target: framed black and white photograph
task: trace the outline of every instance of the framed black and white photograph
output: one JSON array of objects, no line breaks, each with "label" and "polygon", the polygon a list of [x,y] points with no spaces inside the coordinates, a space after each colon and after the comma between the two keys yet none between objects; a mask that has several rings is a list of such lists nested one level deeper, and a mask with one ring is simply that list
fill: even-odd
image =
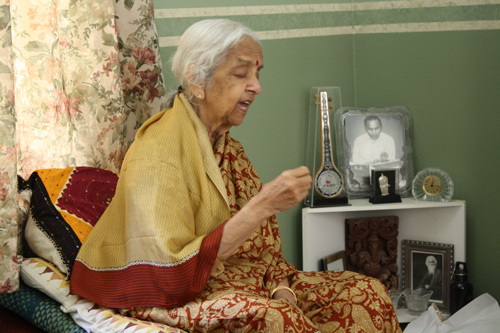
[{"label": "framed black and white photograph", "polygon": [[396,193],[404,197],[411,196],[411,184],[414,176],[413,165],[413,151],[411,141],[411,128],[412,116],[410,111],[404,105],[384,108],[340,108],[335,114],[335,119],[337,159],[346,181],[346,189],[350,197],[355,198],[370,197],[372,186],[371,174],[375,170],[382,170],[391,169],[397,171],[398,178],[396,182]]},{"label": "framed black and white photograph", "polygon": [[337,252],[327,256],[320,259],[320,270],[323,271],[337,271],[346,270],[346,252],[344,251],[341,251]]},{"label": "framed black and white photograph", "polygon": [[454,261],[454,245],[410,240],[403,240],[402,245],[402,251],[403,255],[402,266],[403,290],[407,288],[414,290],[421,288],[428,290],[432,290],[433,292],[430,298],[430,302],[435,303],[444,313],[449,313],[450,293],[450,282]]}]

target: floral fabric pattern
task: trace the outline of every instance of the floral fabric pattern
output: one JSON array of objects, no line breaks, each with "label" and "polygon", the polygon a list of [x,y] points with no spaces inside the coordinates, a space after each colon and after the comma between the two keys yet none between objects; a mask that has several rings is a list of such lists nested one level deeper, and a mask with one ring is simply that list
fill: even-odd
[{"label": "floral fabric pattern", "polygon": [[17,255],[19,242],[18,233],[18,225],[17,198],[17,177],[15,140],[16,120],[14,106],[14,79],[12,70],[13,64],[13,59],[11,37],[11,30],[10,9],[8,1],[0,0],[0,126],[0,293],[13,292],[19,288],[19,271],[20,259]]},{"label": "floral fabric pattern", "polygon": [[18,289],[18,236],[23,234],[17,224],[24,223],[17,204],[17,174],[26,179],[35,169],[64,168],[71,166],[91,166],[118,172],[128,148],[134,139],[137,130],[145,120],[162,109],[165,103],[165,91],[152,0],[104,1],[80,0],[64,0],[58,1],[36,0],[0,1],[0,121],[0,255],[0,293]]}]

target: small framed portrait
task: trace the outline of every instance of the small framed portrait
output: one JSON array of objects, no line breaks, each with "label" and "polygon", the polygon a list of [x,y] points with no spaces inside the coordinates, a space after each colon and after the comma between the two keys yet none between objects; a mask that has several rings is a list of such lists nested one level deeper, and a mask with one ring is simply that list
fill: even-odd
[{"label": "small framed portrait", "polygon": [[323,271],[337,271],[346,270],[346,252],[344,251],[340,251],[327,256],[320,259],[320,270]]},{"label": "small framed portrait", "polygon": [[373,184],[371,177],[372,172],[378,170],[396,170],[398,176],[395,185],[395,192],[402,197],[411,196],[411,186],[414,175],[413,164],[413,151],[411,141],[411,126],[412,116],[410,110],[403,106],[393,106],[395,107],[361,109],[348,107],[337,110],[334,119],[336,132],[335,136],[337,149],[336,153],[339,166],[345,177],[346,189],[350,198],[362,198],[370,196]]},{"label": "small framed portrait", "polygon": [[454,245],[410,240],[403,240],[402,245],[402,251],[403,255],[402,268],[403,289],[410,288],[414,290],[420,288],[433,291],[430,297],[430,302],[435,303],[444,313],[449,313],[450,299],[450,281],[454,263]]}]

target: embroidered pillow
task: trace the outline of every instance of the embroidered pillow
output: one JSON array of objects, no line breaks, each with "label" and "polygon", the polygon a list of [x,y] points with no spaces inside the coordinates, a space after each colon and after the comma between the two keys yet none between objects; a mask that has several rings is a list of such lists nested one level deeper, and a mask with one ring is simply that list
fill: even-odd
[{"label": "embroidered pillow", "polygon": [[30,215],[27,222],[25,232],[25,238],[32,251],[38,256],[53,263],[69,279],[75,258],[83,242],[113,198],[118,178],[116,173],[102,169],[91,167],[71,167],[63,169],[44,169],[33,172],[27,181],[21,180],[20,190],[31,190]]}]

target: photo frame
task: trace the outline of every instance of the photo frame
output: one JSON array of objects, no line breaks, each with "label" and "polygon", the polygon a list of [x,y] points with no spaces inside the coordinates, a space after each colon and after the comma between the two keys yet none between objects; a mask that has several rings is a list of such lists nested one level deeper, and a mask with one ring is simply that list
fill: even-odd
[{"label": "photo frame", "polygon": [[336,154],[339,167],[345,178],[345,185],[349,198],[368,198],[372,191],[371,173],[375,170],[382,170],[391,169],[396,170],[398,175],[396,193],[402,197],[411,197],[411,188],[414,175],[413,160],[413,152],[411,139],[412,117],[411,111],[403,105],[383,108],[360,108],[344,107],[336,110],[334,120],[335,126]]},{"label": "photo frame", "polygon": [[347,265],[346,264],[346,252],[344,251],[338,251],[338,252],[322,258],[320,260],[320,270],[322,271],[326,271],[328,270],[333,271],[346,270]]},{"label": "photo frame", "polygon": [[433,293],[430,298],[430,303],[435,303],[442,312],[449,313],[450,309],[450,283],[454,262],[454,245],[411,240],[402,240],[402,269],[403,289],[410,288],[414,290],[418,288],[432,289]]}]

